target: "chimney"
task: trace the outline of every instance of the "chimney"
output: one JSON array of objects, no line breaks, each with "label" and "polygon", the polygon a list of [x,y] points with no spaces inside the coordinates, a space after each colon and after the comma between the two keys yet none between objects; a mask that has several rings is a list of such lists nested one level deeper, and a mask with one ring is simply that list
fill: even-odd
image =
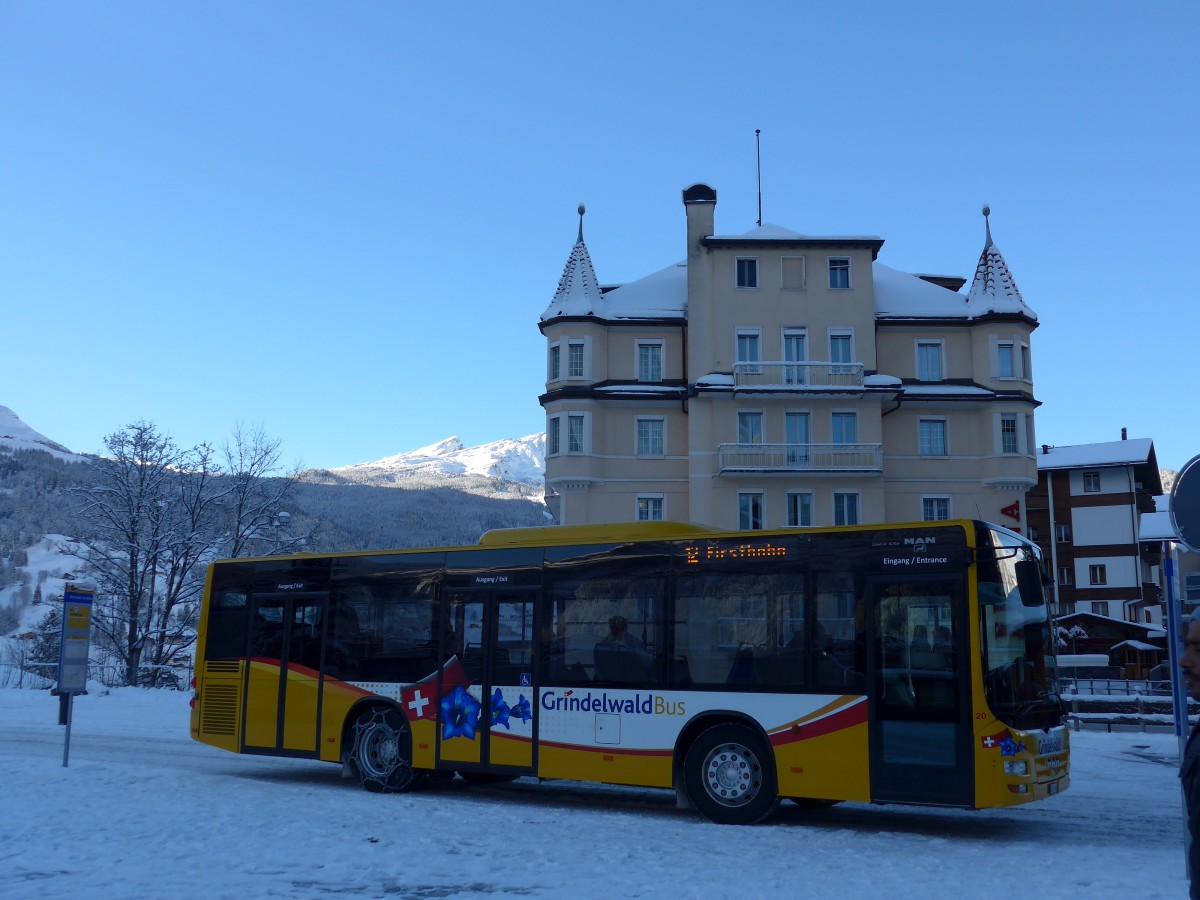
[{"label": "chimney", "polygon": [[1050,448],[1049,444],[1042,444],[1042,451],[1043,455],[1048,455]]},{"label": "chimney", "polygon": [[688,262],[700,253],[702,240],[714,233],[716,191],[707,185],[698,183],[683,190],[682,194],[687,220]]},{"label": "chimney", "polygon": [[1123,441],[1127,440],[1127,428],[1122,427],[1121,432],[1121,440]]}]

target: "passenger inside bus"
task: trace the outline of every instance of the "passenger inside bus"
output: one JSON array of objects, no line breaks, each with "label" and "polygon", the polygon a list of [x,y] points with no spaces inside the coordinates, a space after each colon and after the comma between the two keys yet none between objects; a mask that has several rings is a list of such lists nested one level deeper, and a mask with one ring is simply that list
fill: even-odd
[{"label": "passenger inside bus", "polygon": [[595,669],[598,680],[634,684],[644,680],[652,658],[641,639],[629,631],[628,619],[621,615],[612,615],[609,620],[609,633],[594,646]]}]

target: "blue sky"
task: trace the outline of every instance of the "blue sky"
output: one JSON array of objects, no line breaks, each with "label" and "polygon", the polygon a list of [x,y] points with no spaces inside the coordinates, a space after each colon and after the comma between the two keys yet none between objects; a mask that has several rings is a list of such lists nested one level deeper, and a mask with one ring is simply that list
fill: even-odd
[{"label": "blue sky", "polygon": [[390,456],[457,434],[469,445],[541,431],[545,346],[537,327],[575,238],[578,202],[588,204],[585,235],[601,282],[633,280],[684,257],[683,187],[700,179],[718,189],[717,231],[738,234],[756,225],[755,128],[762,128],[763,220],[810,234],[877,234],[887,240],[879,260],[902,270],[971,275],[983,243],[982,203],[991,204],[993,235],[1041,324],[1033,339],[1038,441],[1060,445],[1150,436],[1163,466],[1177,469],[1200,451],[1196,411],[1196,162],[1199,4],[894,3],[826,4],[684,4],[150,3],[58,4],[6,2],[0,10],[0,361],[0,400],[34,428],[80,452],[99,451],[104,435],[138,419],[151,419],[183,445],[224,441],[239,420],[281,438],[286,461],[328,467]]}]

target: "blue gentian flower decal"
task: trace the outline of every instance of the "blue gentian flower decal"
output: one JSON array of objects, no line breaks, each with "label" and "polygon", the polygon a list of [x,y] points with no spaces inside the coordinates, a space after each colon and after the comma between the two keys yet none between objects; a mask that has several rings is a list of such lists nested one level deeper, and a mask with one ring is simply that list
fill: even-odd
[{"label": "blue gentian flower decal", "polygon": [[480,702],[470,695],[462,685],[455,687],[451,693],[443,697],[441,704],[441,710],[443,722],[443,741],[460,735],[470,740],[475,740],[481,706]]},{"label": "blue gentian flower decal", "polygon": [[520,718],[523,723],[528,723],[531,718],[531,709],[529,701],[523,694],[520,694],[518,703],[512,707],[510,711],[512,715]]},{"label": "blue gentian flower decal", "polygon": [[501,689],[496,688],[491,699],[491,720],[493,725],[498,724],[502,725],[507,729],[511,730],[511,726],[509,722],[510,712],[510,708],[504,700]]}]

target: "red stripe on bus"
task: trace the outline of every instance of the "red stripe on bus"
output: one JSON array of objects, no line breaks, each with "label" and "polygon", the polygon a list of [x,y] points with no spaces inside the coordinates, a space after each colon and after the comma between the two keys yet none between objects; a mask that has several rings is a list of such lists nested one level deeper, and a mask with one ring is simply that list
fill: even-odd
[{"label": "red stripe on bus", "polygon": [[776,746],[803,740],[811,739],[865,723],[867,719],[867,709],[866,698],[864,697],[853,702],[848,706],[819,719],[770,735],[771,743]]}]

